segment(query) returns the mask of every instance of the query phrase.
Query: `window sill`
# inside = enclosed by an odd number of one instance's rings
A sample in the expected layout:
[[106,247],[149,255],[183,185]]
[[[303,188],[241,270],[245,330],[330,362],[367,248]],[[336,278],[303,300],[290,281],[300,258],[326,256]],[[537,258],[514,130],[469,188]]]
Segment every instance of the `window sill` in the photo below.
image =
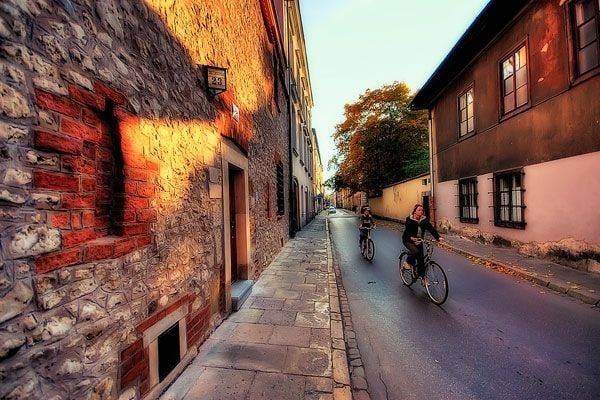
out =
[[526,226],[525,222],[522,223],[508,222],[494,221],[494,225],[498,227],[501,227],[513,229],[519,229],[524,230]]
[[532,108],[531,102],[528,102],[528,103],[505,114],[501,115],[499,119],[499,123],[501,123]]
[[599,74],[600,74],[600,66],[599,66],[583,74],[572,77],[571,82],[571,87],[573,87],[578,85],[594,77]]
[[459,218],[460,222],[463,223],[473,224],[477,224],[479,223],[479,219],[478,218],[474,219],[470,219],[464,218],[460,217],[462,218]]
[[466,134],[462,136],[461,137],[459,133],[458,142],[459,142],[463,141],[472,137],[476,135],[476,131],[472,131],[472,132]]

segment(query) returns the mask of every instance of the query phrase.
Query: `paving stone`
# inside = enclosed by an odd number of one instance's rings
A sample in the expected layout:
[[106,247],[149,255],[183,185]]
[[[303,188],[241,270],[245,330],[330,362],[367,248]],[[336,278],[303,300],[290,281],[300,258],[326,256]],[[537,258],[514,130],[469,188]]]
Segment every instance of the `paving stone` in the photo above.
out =
[[285,367],[285,372],[293,374],[317,376],[331,376],[331,362],[330,353],[325,349],[311,349],[295,347],[288,347],[287,357]]
[[269,340],[270,344],[304,347],[310,347],[311,329],[309,328],[289,326],[275,326],[271,337]]
[[247,397],[244,399],[251,400],[292,400],[296,399],[300,400],[304,398],[305,377],[292,375],[268,373],[259,372],[255,377]]
[[305,390],[308,394],[308,392],[321,392],[332,393],[333,389],[333,381],[331,378],[315,377],[306,377],[306,383]]
[[193,387],[187,393],[183,400],[195,400],[199,399],[206,400],[237,400],[245,398],[249,391],[256,372],[230,369],[206,368],[200,376]]
[[310,347],[313,348],[330,348],[331,344],[331,337],[330,330],[325,328],[311,328]]
[[257,323],[265,310],[255,309],[243,308],[233,313],[230,316],[227,321],[232,322],[241,323],[239,322],[252,323]]
[[297,326],[311,327],[318,328],[329,328],[330,319],[328,314],[320,313],[310,313],[298,312],[295,324]]
[[192,387],[196,385],[200,377],[207,368],[191,364],[184,371],[177,379],[160,398],[160,400],[182,400]]
[[300,299],[302,292],[300,291],[284,289],[276,289],[271,297],[279,299]]
[[259,324],[243,323],[237,323],[230,340],[237,342],[265,343],[267,343],[272,334],[274,328],[270,325]]
[[273,299],[267,298],[257,297],[254,298],[250,307],[254,309],[273,310],[281,310],[284,303],[284,299]]
[[283,372],[287,353],[287,347],[267,344],[250,343],[213,342],[213,346],[205,350],[203,345],[200,353],[193,362],[196,365],[200,365],[210,367],[246,369],[255,371],[274,372]]
[[294,325],[296,318],[296,312],[294,311],[265,310],[259,321],[260,324],[280,325],[284,325],[289,326]]
[[315,312],[315,301],[301,300],[291,300],[289,299],[284,302],[283,310],[288,310],[300,312]]

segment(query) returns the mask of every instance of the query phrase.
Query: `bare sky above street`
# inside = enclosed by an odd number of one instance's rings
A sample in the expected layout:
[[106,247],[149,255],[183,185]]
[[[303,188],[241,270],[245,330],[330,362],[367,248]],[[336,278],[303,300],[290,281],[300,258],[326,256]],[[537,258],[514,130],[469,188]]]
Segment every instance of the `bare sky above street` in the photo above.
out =
[[300,1],[314,103],[312,114],[312,126],[316,129],[326,179],[333,175],[333,171],[327,171],[327,163],[336,152],[332,137],[336,125],[343,121],[344,104],[353,102],[367,89],[375,89],[395,81],[404,81],[414,91],[421,87],[486,4],[488,0],[305,0]]

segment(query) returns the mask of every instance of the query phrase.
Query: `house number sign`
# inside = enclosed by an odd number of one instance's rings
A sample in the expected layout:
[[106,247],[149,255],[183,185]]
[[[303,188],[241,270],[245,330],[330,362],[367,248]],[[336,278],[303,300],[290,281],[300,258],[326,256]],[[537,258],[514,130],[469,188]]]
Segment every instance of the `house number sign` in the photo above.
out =
[[225,68],[209,66],[207,68],[207,78],[208,92],[213,96],[223,92],[227,89],[227,71]]

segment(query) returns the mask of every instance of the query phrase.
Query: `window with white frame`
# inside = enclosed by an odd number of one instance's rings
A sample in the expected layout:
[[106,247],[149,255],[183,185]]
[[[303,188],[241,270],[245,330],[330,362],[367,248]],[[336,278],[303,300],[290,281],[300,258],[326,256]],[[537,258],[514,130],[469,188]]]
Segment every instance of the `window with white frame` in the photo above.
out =
[[460,221],[466,223],[478,223],[477,202],[477,178],[468,178],[459,180],[459,209]]
[[459,137],[465,136],[474,132],[474,105],[473,86],[466,91],[460,95],[458,100],[459,114]]
[[494,174],[494,221],[495,225],[516,228],[525,228],[524,211],[525,207],[523,199],[524,188],[523,187],[523,171],[511,171]]
[[529,100],[528,97],[528,82],[527,59],[527,49],[525,44],[513,52],[508,57],[501,61],[502,93],[502,109],[504,115],[527,104]]

